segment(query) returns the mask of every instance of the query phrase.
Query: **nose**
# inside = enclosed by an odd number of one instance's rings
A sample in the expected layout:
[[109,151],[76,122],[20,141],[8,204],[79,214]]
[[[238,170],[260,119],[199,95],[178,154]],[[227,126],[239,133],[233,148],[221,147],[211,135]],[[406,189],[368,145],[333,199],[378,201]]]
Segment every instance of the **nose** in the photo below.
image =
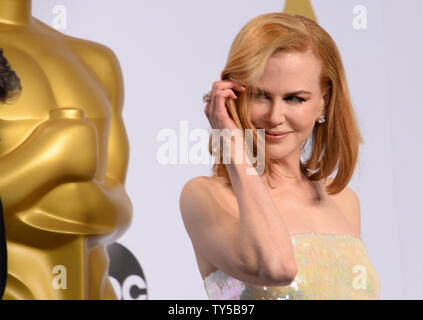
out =
[[277,126],[285,121],[285,112],[284,107],[282,103],[273,103],[271,108],[268,113],[267,118],[269,123],[272,127],[276,127]]

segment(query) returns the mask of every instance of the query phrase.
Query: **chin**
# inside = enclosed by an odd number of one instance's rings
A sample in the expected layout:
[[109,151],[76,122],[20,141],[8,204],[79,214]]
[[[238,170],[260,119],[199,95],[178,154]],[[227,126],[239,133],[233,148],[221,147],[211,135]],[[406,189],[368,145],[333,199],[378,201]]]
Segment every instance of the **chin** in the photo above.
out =
[[268,159],[272,160],[276,160],[281,159],[285,157],[286,157],[287,154],[283,152],[281,152],[269,151],[266,156]]
[[294,151],[295,150],[289,149],[288,149],[284,146],[273,145],[269,147],[266,147],[266,157],[273,160],[282,159],[286,157]]

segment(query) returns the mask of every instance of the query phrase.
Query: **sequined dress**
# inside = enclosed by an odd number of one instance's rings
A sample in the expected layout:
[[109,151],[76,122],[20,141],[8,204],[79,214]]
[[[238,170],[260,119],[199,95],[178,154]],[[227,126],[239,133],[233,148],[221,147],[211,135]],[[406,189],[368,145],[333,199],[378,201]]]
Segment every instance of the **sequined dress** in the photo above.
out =
[[380,280],[377,273],[368,256],[366,248],[362,239],[351,235],[327,233],[300,233],[291,235],[291,239],[294,249],[297,266],[297,274],[295,278],[288,286],[259,286],[247,283],[234,278],[220,270],[215,271],[204,278],[204,285],[209,299],[218,300],[258,300],[317,299],[343,300],[376,299],[380,299]]

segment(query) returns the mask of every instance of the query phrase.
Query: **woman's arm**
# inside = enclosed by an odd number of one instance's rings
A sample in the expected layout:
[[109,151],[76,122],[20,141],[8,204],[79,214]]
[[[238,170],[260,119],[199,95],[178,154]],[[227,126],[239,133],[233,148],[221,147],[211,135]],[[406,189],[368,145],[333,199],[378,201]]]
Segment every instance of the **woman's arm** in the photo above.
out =
[[[254,167],[245,160],[240,164],[235,163],[233,152],[231,164],[225,164],[231,181],[232,187],[238,203],[239,213],[239,228],[237,240],[237,246],[241,260],[247,265],[253,266],[257,273],[266,274],[277,281],[290,283],[295,277],[297,271],[294,252],[292,245],[290,236],[282,217],[275,205],[267,189],[259,175],[251,175],[247,174],[247,168],[252,169]],[[234,141],[231,141],[232,147],[231,151],[235,149]]]
[[[221,184],[208,177],[197,177],[188,181],[184,186],[180,195],[180,209],[184,224],[193,246],[212,266],[239,280],[258,285],[269,286],[286,285],[292,282],[295,276],[293,270],[288,270],[287,274],[282,274],[281,270],[286,267],[281,265],[278,273],[274,272],[269,272],[270,268],[264,267],[260,270],[256,265],[249,264],[241,259],[239,243],[243,241],[241,234],[249,238],[248,231],[242,231],[246,228],[241,226],[240,220],[233,211],[237,210],[236,206],[224,201]],[[252,234],[250,239],[244,242],[245,246],[257,238]],[[260,252],[260,246],[255,246],[247,250]],[[260,232],[261,227],[257,226],[252,232]],[[260,241],[260,245],[265,245],[265,241]],[[262,262],[261,266],[266,265]]]
[[[190,183],[184,187],[181,195],[180,206],[185,225],[193,243],[211,264],[238,279],[258,284],[270,283],[274,285],[287,285],[295,278],[297,271],[294,252],[289,234],[284,222],[263,182],[258,175],[247,175],[247,168],[252,169],[252,165],[244,161],[240,164],[235,163],[235,147],[236,140],[224,139],[225,143],[231,143],[231,163],[226,166],[238,204],[239,214],[239,221],[235,221],[225,214],[225,208],[219,205],[219,197],[212,192],[207,192],[208,187],[198,183]],[[212,128],[222,130],[226,129],[233,130],[238,128],[229,115],[225,102],[226,98],[238,98],[232,90],[244,91],[243,87],[234,82],[228,80],[214,82],[210,101],[206,104],[205,112],[211,124]],[[245,153],[242,146],[241,152],[245,158]]]

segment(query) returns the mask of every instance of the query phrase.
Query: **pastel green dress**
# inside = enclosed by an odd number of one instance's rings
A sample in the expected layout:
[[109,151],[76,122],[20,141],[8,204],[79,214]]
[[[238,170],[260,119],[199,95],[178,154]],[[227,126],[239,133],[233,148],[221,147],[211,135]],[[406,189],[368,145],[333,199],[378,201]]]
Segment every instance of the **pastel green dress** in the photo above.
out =
[[234,278],[220,270],[214,271],[204,279],[204,285],[209,299],[218,300],[255,300],[320,299],[327,299],[331,300],[340,299],[344,300],[351,299],[355,300],[364,299],[380,299],[380,280],[377,273],[370,260],[364,243],[362,239],[351,235],[328,233],[300,233],[291,235],[297,266],[297,274],[295,278],[289,285],[281,286],[259,286],[247,283]]

